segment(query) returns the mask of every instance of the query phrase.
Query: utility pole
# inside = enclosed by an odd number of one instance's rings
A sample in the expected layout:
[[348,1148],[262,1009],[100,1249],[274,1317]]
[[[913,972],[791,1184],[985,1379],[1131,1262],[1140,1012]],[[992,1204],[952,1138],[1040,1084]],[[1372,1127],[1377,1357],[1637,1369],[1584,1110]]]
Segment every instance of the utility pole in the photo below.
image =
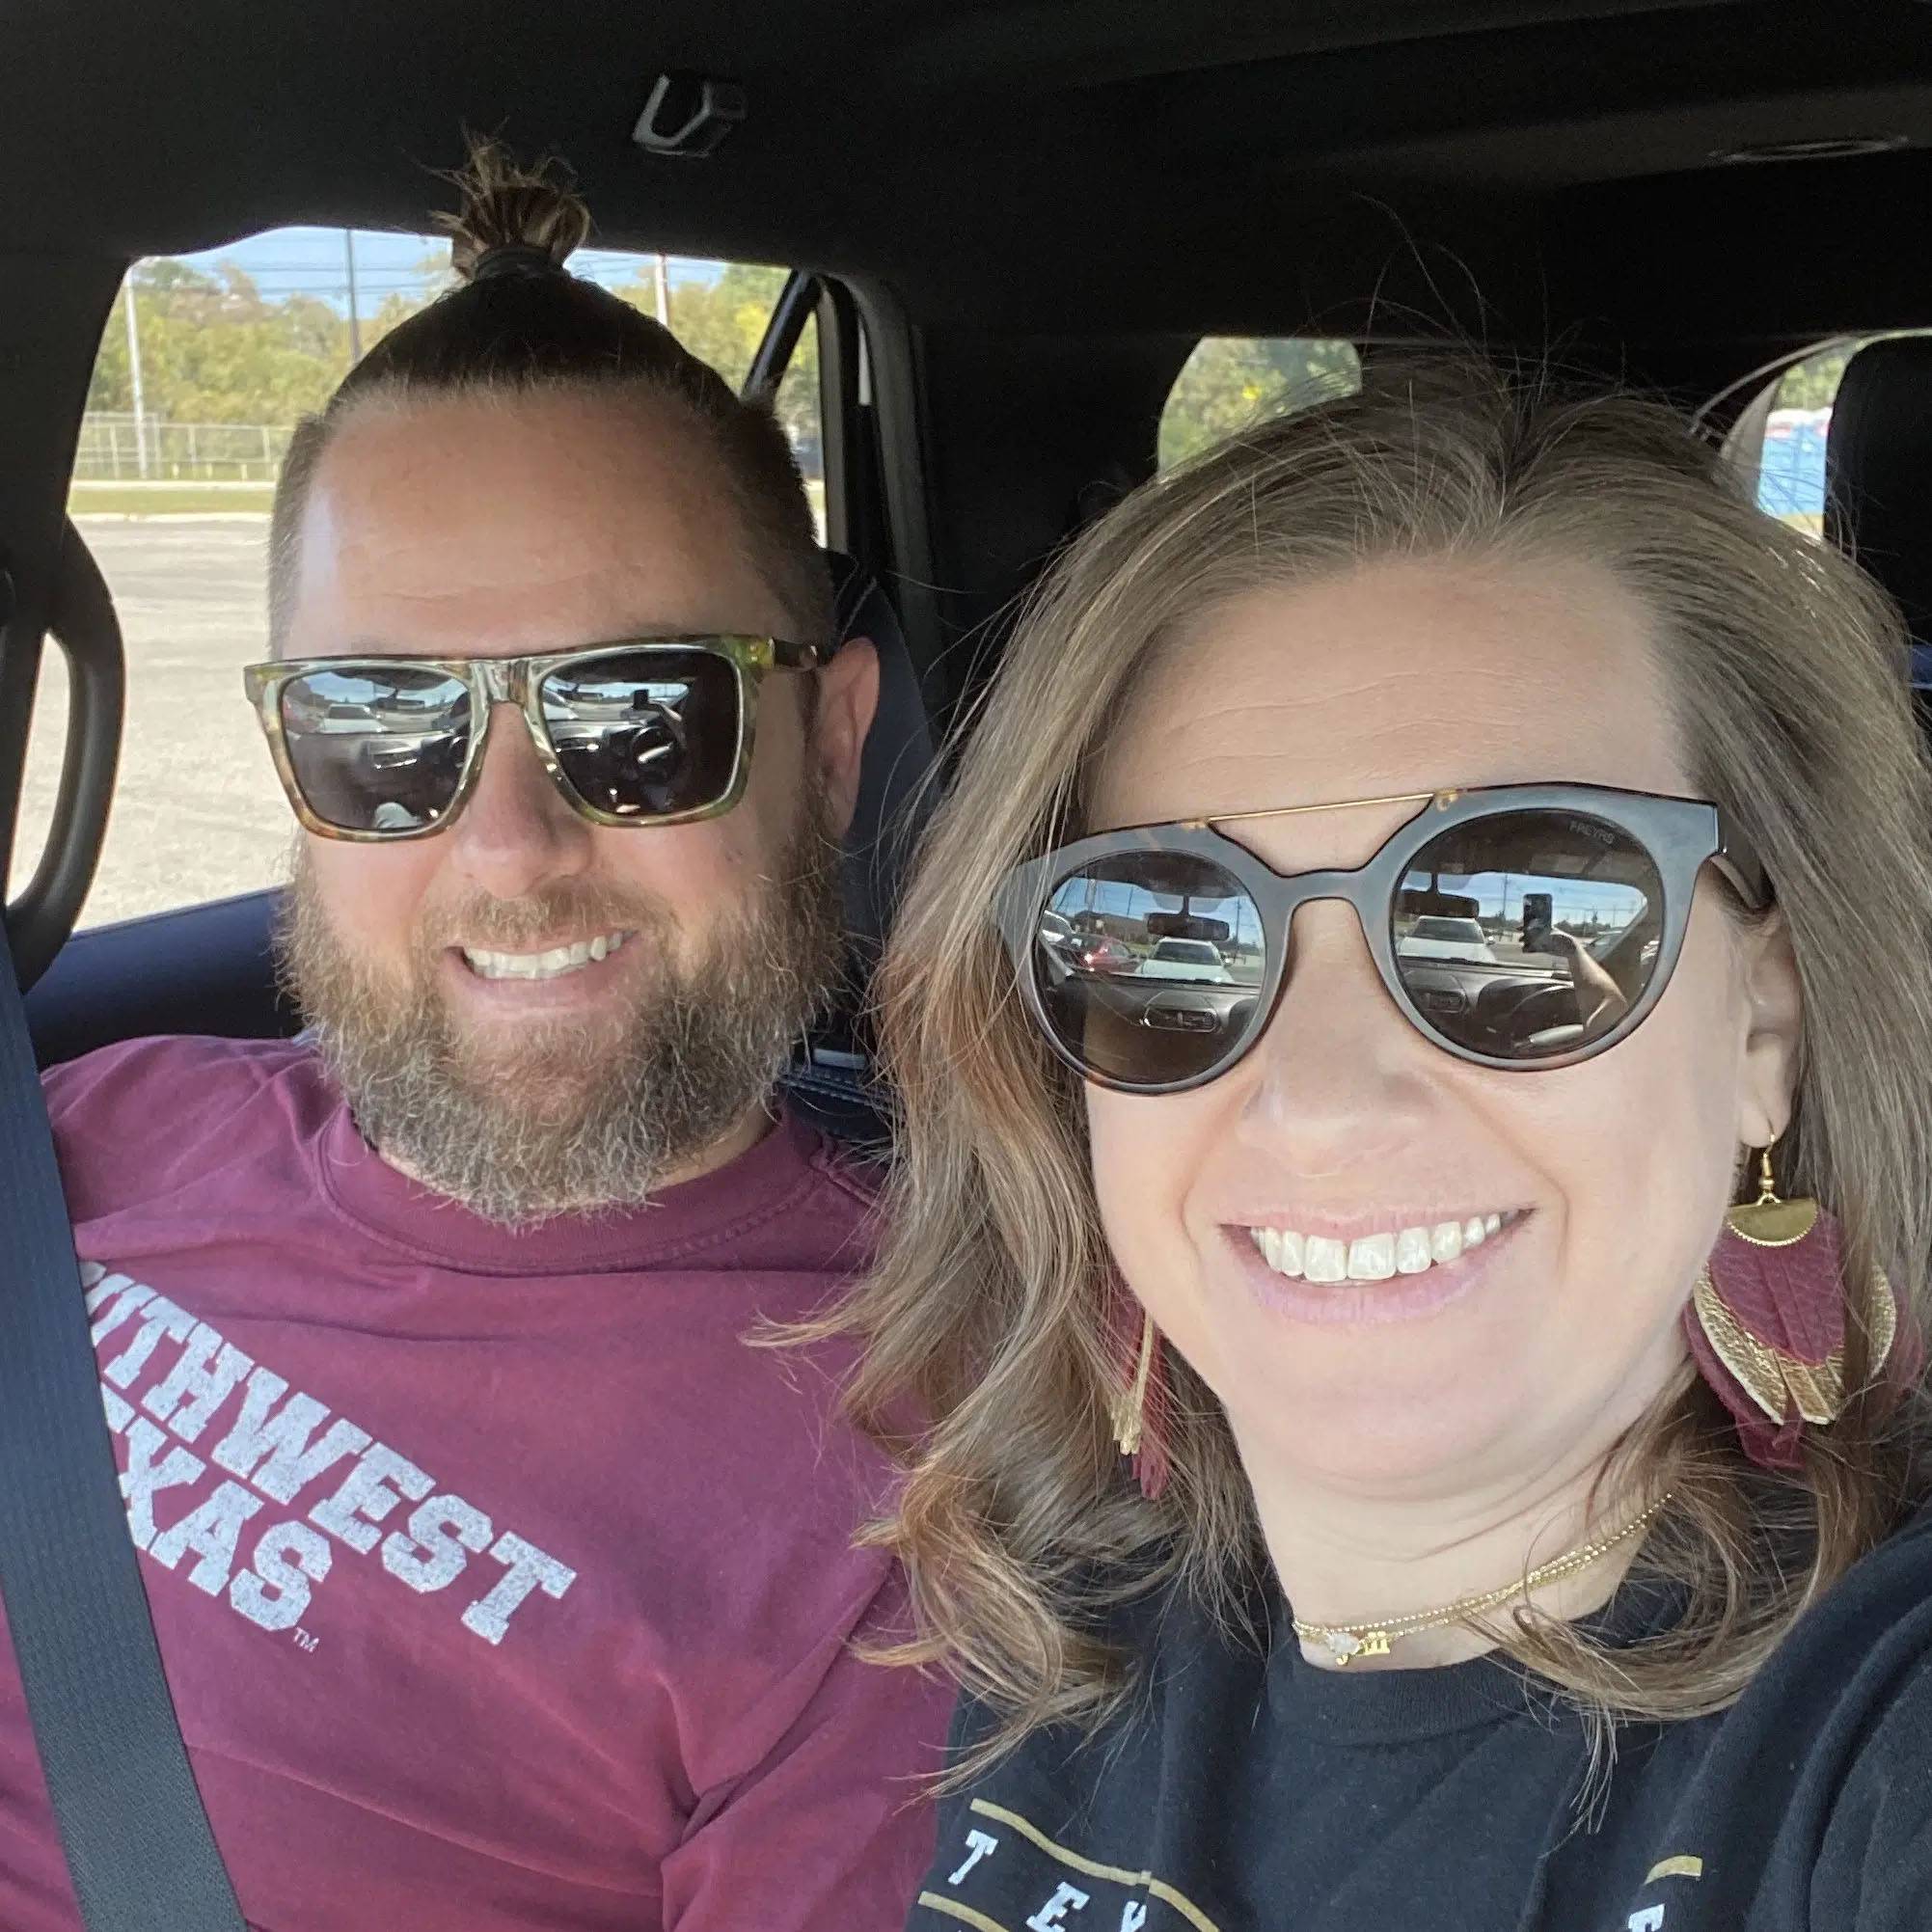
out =
[[663,326],[669,327],[669,297],[667,256],[659,252],[654,259],[654,285],[656,318]]
[[135,270],[131,263],[123,286],[130,372],[131,398],[135,431],[138,474],[144,480],[150,476],[150,468],[144,401],[143,374],[137,318]]
[[343,230],[347,282],[350,356],[351,366],[360,361],[362,356],[354,246],[354,231],[347,228]]

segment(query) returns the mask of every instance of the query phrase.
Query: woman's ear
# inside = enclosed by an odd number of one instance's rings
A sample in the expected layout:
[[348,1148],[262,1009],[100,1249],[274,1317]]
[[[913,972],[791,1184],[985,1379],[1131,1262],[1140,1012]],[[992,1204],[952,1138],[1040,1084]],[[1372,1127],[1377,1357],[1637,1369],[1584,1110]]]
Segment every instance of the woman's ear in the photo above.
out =
[[1740,1144],[1755,1148],[1770,1146],[1788,1127],[1794,1107],[1803,1021],[1802,999],[1795,957],[1782,914],[1774,909],[1765,918],[1744,932],[1740,943],[1746,1030],[1740,1068],[1738,1135]]

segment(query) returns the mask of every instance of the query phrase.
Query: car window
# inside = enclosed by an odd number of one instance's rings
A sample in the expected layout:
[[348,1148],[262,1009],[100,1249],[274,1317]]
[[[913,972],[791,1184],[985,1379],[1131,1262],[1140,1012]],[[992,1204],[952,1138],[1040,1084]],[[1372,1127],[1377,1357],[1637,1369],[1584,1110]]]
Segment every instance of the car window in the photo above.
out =
[[[113,310],[99,350],[76,455],[68,506],[114,593],[127,652],[127,713],[114,809],[82,925],[113,921],[280,883],[292,825],[240,682],[240,666],[265,654],[265,536],[274,477],[295,422],[325,400],[353,360],[449,285],[449,242],[430,235],[293,228],[267,231],[204,255],[139,262]],[[585,249],[570,265],[664,319],[695,354],[742,385],[788,272],[777,267]],[[9,893],[25,884],[45,838],[60,770],[58,698],[44,670]],[[776,398],[824,528],[816,326],[809,323]]]
[[30,716],[24,766],[22,809],[7,868],[7,899],[15,898],[30,881],[46,847],[51,822],[51,804],[61,775],[67,727],[69,679],[65,656],[50,642],[41,654]]
[[1728,452],[1755,477],[1756,502],[1762,510],[1815,537],[1822,535],[1826,484],[1826,450],[1833,407],[1848,362],[1872,337],[1843,339],[1827,344],[1785,370],[1767,396],[1742,416],[1727,444]]
[[1206,337],[1196,345],[1170,391],[1159,424],[1158,460],[1163,470],[1197,453],[1228,434],[1261,420],[1360,389],[1360,363],[1354,344],[1345,340],[1309,338]]

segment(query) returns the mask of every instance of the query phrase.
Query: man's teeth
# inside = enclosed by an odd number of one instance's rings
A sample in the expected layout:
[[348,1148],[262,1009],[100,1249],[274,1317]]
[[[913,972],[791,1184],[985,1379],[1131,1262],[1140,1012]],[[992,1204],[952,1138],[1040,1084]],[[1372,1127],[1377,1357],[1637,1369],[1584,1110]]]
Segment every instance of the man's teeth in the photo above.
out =
[[502,953],[465,946],[460,950],[472,970],[485,979],[519,979],[537,980],[553,978],[602,960],[618,950],[630,935],[619,932],[533,954]]
[[1468,1249],[1477,1247],[1517,1216],[1492,1211],[1461,1221],[1452,1220],[1360,1237],[1347,1241],[1275,1228],[1250,1228],[1253,1242],[1270,1268],[1281,1274],[1320,1283],[1386,1280],[1398,1274],[1416,1275],[1435,1265],[1455,1262]]

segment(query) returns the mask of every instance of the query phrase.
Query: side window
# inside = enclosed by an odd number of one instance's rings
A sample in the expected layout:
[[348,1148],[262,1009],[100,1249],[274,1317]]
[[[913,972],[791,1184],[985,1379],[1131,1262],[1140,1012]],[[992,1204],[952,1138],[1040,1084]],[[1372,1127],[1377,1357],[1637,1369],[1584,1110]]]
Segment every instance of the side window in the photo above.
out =
[[1163,470],[1193,455],[1226,435],[1260,421],[1360,387],[1360,361],[1352,342],[1325,339],[1207,337],[1200,341],[1175,380],[1159,424],[1158,462]]
[[1826,452],[1831,419],[1838,389],[1850,359],[1874,337],[1843,340],[1825,345],[1785,370],[1769,393],[1745,411],[1727,442],[1727,452],[1754,477],[1759,508],[1814,537],[1822,535],[1826,490]]
[[10,862],[0,883],[7,900],[17,898],[30,882],[48,844],[63,762],[68,721],[68,674],[66,656],[49,640],[41,654],[30,716],[21,794]]
[[1747,413],[1744,425],[1755,430],[1761,421],[1761,442],[1757,445],[1756,500],[1760,509],[1814,537],[1822,535],[1826,482],[1826,448],[1833,404],[1846,366],[1861,342],[1833,343],[1787,369],[1776,384],[1767,406]]
[[[274,481],[295,422],[324,403],[355,358],[449,286],[448,240],[427,235],[294,228],[261,233],[204,255],[138,262],[113,310],[97,360],[77,450],[68,504],[113,592],[127,650],[127,713],[110,830],[81,923],[95,925],[275,884],[285,873],[292,825],[240,683],[239,667],[266,654],[265,543]],[[782,268],[585,249],[570,265],[659,318],[735,386],[742,384],[787,276]],[[803,336],[776,399],[823,526],[816,322]],[[45,710],[35,721],[35,753],[12,885],[17,892],[41,849],[58,766],[58,724]],[[41,695],[62,668],[50,651]]]

